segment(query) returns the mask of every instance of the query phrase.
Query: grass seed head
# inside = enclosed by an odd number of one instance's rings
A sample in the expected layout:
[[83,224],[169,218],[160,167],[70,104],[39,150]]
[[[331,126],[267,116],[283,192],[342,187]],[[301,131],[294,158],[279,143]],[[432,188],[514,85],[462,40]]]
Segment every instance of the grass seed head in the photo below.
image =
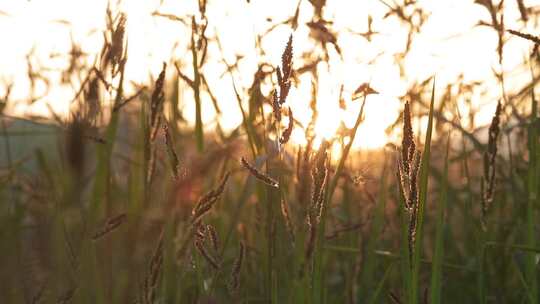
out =
[[403,128],[402,151],[402,160],[404,172],[407,174],[409,173],[410,163],[412,159],[413,154],[416,149],[414,139],[414,134],[412,128],[410,106],[408,101],[407,101],[404,108],[403,115]]
[[220,244],[219,239],[217,232],[214,227],[215,226],[209,225],[207,225],[207,229],[206,230],[208,233],[211,244],[214,251],[217,252],[219,251]]
[[279,183],[275,180],[269,176],[263,173],[253,166],[246,161],[244,157],[241,158],[241,163],[245,169],[247,169],[251,174],[253,176],[259,180],[267,185],[275,188],[279,188]]
[[279,123],[280,122],[281,122],[282,115],[281,114],[281,106],[278,99],[278,94],[276,90],[274,90],[272,94],[272,107],[275,120]]
[[149,124],[151,135],[150,137],[152,141],[155,139],[160,122],[162,114],[162,109],[164,101],[164,86],[166,74],[166,63],[163,63],[162,71],[160,73],[155,83],[154,89],[151,97],[150,104],[150,119]]
[[158,288],[159,279],[163,268],[163,264],[164,230],[162,230],[160,234],[156,248],[154,250],[152,257],[150,261],[148,273],[141,287],[141,293],[139,299],[136,303],[144,304],[151,303],[155,303],[156,296]]
[[399,158],[398,169],[398,177],[404,199],[404,209],[409,214],[408,237],[408,246],[410,267],[412,267],[412,262],[416,239],[417,222],[419,199],[419,193],[418,180],[421,163],[421,152],[416,149],[416,145],[414,141],[414,135],[412,129],[410,107],[409,102],[406,102],[403,113],[403,135],[401,151]]
[[293,113],[290,107],[289,108],[289,119],[287,128],[284,130],[280,138],[280,143],[283,144],[287,143],[289,140],[292,133],[293,128],[294,124],[294,118]]
[[93,241],[96,241],[102,238],[119,227],[120,225],[124,223],[127,218],[127,214],[123,213],[116,216],[108,218],[102,228],[97,231],[92,238]]
[[540,37],[539,37],[529,34],[509,29],[508,32],[514,35],[530,41],[531,41],[537,45],[540,45]]
[[216,270],[218,270],[220,267],[218,263],[214,258],[208,251],[204,245],[204,241],[196,238],[194,241],[194,245],[197,250],[201,255],[207,261],[210,266]]
[[240,274],[243,263],[245,256],[245,246],[243,242],[241,240],[238,254],[233,264],[230,281],[229,284],[229,290],[231,294],[235,294],[238,292],[240,285]]
[[378,94],[378,92],[372,88],[369,84],[370,83],[362,83],[355,91],[352,96],[352,100],[355,100],[364,97],[368,95],[374,94]]
[[500,131],[500,115],[502,110],[500,101],[499,101],[494,115],[489,128],[487,149],[483,156],[484,164],[484,175],[481,182],[482,202],[482,217],[483,221],[493,200],[495,189],[495,167],[497,152],[497,142]]
[[286,45],[286,47],[282,55],[282,70],[283,74],[282,79],[286,81],[291,77],[292,73],[292,68],[293,48],[292,46],[293,38],[291,34]]
[[281,211],[285,224],[287,231],[292,242],[294,243],[295,237],[294,226],[291,220],[289,211],[288,206],[285,200],[283,198],[281,201]]
[[115,75],[119,72],[121,67],[126,59],[125,48],[126,17],[124,13],[118,14],[114,19],[109,6],[107,9],[107,25],[109,36],[106,40],[103,51],[104,57],[104,67],[111,63],[112,70],[112,74]]
[[317,233],[317,228],[320,222],[324,207],[325,191],[328,180],[328,158],[327,149],[329,148],[329,144],[327,141],[323,141],[319,149],[314,157],[311,172],[312,177],[311,194],[311,205],[308,212],[307,222],[308,226],[308,237],[306,242],[305,253],[306,259],[309,260],[312,256],[315,249],[315,244]]
[[198,202],[194,208],[192,212],[192,219],[191,221],[194,226],[199,223],[202,218],[213,206],[217,201],[223,192],[228,179],[230,174],[226,173],[221,182],[219,186],[201,197]]
[[179,174],[178,174],[180,166],[178,157],[175,149],[174,146],[173,140],[168,127],[167,123],[163,123],[163,130],[165,137],[165,142],[167,150],[169,160],[173,177],[175,180],[179,180]]

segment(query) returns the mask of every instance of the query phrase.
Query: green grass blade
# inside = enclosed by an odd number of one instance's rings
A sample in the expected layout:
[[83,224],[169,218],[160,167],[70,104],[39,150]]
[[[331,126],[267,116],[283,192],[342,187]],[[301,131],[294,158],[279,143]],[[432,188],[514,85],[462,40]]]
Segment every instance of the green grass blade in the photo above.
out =
[[[375,291],[373,294],[369,303],[372,304],[378,303],[377,301],[383,289],[384,285],[388,279],[393,268],[394,264],[392,262],[388,267],[383,276],[379,282]],[[361,300],[360,302],[357,303],[361,303]]]
[[514,267],[520,282],[523,287],[526,291],[529,296],[530,292],[529,287],[523,274],[521,269],[517,263],[515,259],[512,259],[512,263],[511,263]]
[[507,244],[498,242],[490,241],[486,241],[483,246],[484,248],[491,247],[496,247],[507,248],[519,251],[535,253],[540,254],[540,248],[536,247],[526,246],[528,245],[512,244]]
[[442,268],[444,249],[444,231],[445,221],[444,217],[447,203],[448,181],[448,169],[449,163],[448,159],[450,140],[450,136],[447,143],[447,148],[445,156],[444,171],[441,180],[441,186],[439,203],[437,207],[436,236],[432,269],[431,284],[430,290],[431,298],[430,304],[438,304],[441,300],[441,290]]
[[[374,219],[370,228],[370,235],[377,236],[368,239],[366,254],[366,257],[363,263],[363,268],[360,285],[361,291],[358,295],[362,298],[366,298],[372,287],[373,278],[376,277],[375,270],[377,267],[377,258],[375,252],[376,246],[382,234],[384,226],[384,218],[386,207],[386,195],[387,191],[386,187],[387,181],[387,170],[386,161],[385,159],[383,168],[377,205],[375,209]],[[360,298],[358,302],[362,302]]]
[[[538,149],[538,137],[536,125],[537,123],[537,104],[534,97],[534,93],[532,93],[532,109],[531,122],[529,128],[529,145],[528,143],[529,153],[528,180],[528,189],[527,224],[527,247],[535,247],[535,222],[536,218],[535,205],[538,206],[538,165],[537,161]],[[526,260],[526,270],[525,274],[529,288],[528,287],[530,303],[538,303],[538,286],[537,277],[536,254],[528,253]]]

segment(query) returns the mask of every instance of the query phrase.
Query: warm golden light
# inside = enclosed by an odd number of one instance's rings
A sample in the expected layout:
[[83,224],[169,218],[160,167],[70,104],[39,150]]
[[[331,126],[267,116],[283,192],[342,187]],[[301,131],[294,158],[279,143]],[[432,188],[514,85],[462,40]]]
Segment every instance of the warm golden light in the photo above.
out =
[[0,304],[7,303],[315,303],[539,303],[540,109],[540,0],[0,0],[0,246],[2,254]]
[[[328,3],[325,13],[333,21],[331,28],[339,43],[341,56],[330,43],[325,44],[329,55],[328,61],[317,65],[318,80],[317,108],[320,113],[315,129],[318,137],[332,138],[342,122],[352,128],[359,109],[359,101],[351,101],[351,94],[360,83],[369,82],[380,94],[369,97],[366,105],[365,120],[354,143],[354,147],[379,148],[389,141],[385,129],[396,119],[409,85],[437,75],[438,92],[460,79],[466,82],[484,81],[485,95],[472,94],[472,104],[479,109],[477,123],[488,123],[493,102],[500,98],[501,94],[492,70],[503,70],[515,79],[527,77],[525,71],[515,72],[530,47],[526,42],[509,37],[504,50],[506,55],[501,67],[497,55],[497,37],[491,28],[476,25],[487,17],[481,7],[464,0],[454,1],[420,1],[427,16],[421,31],[417,33],[408,53],[401,61],[401,70],[396,60],[404,51],[409,29],[402,26],[397,18],[384,18],[389,4],[382,1],[350,1],[345,5],[338,1]],[[43,80],[34,84],[38,101],[31,105],[19,102],[11,104],[10,111],[17,115],[33,114],[50,115],[50,107],[59,115],[68,114],[74,93],[73,85],[59,83],[61,71],[69,64],[58,54],[69,54],[72,40],[89,56],[85,60],[91,64],[99,54],[105,22],[103,15],[107,7],[107,0],[83,1],[64,0],[44,1],[23,1],[13,0],[0,3],[0,24],[9,31],[2,31],[2,41],[10,41],[2,49],[0,58],[1,78],[4,83],[15,83],[11,97],[20,101],[28,97],[27,59],[48,71],[44,76],[53,84],[46,93]],[[300,2],[299,28],[293,33],[288,25],[278,26],[259,42],[264,54],[256,51],[257,37],[270,29],[273,23],[286,20],[296,11],[296,1],[234,1],[215,1],[208,6],[209,23],[206,34],[210,37],[219,38],[221,52],[216,43],[211,43],[204,69],[209,84],[222,105],[219,121],[225,130],[230,130],[241,123],[240,111],[237,106],[230,76],[246,92],[258,64],[265,61],[278,66],[283,45],[290,33],[294,36],[295,69],[302,67],[310,56],[320,52],[320,46],[312,39],[318,34],[306,24],[314,17],[309,1]],[[129,48],[127,70],[129,81],[141,84],[156,76],[163,62],[175,58],[190,76],[189,25],[163,17],[167,15],[184,16],[189,23],[189,15],[198,11],[197,1],[150,1],[124,0],[115,8],[127,15],[127,35]],[[300,124],[307,125],[312,115],[309,107],[311,78],[300,74],[290,96],[290,104]],[[216,114],[209,95],[203,93],[203,118],[206,128],[216,127]],[[193,124],[195,107],[190,89],[181,90],[186,119]],[[518,29],[519,12],[512,1],[506,4],[505,26]],[[293,141],[300,144],[305,141],[302,131],[294,130]],[[227,73],[224,63],[232,64],[241,58],[231,75]],[[339,108],[339,98],[342,85],[345,109]],[[370,31],[376,32],[371,36],[359,35]],[[507,81],[510,90],[514,80]],[[368,22],[368,15],[373,21],[371,26]]]

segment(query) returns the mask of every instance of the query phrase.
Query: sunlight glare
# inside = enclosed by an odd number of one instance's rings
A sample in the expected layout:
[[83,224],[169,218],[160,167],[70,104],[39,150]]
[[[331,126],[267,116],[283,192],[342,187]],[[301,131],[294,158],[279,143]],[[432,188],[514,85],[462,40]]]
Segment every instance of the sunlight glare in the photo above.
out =
[[[349,129],[353,126],[359,111],[360,100],[351,101],[351,94],[361,83],[369,83],[381,94],[368,97],[365,109],[364,121],[352,146],[372,149],[382,147],[389,139],[386,129],[397,117],[407,88],[410,84],[424,80],[436,74],[440,91],[461,77],[466,81],[481,81],[486,83],[486,96],[471,95],[473,105],[478,111],[477,124],[489,123],[493,100],[500,98],[499,89],[487,90],[498,85],[492,74],[492,68],[497,69],[496,36],[490,28],[475,26],[478,20],[485,17],[482,8],[465,0],[450,1],[422,1],[430,15],[422,31],[416,36],[402,68],[396,64],[396,55],[403,51],[408,31],[394,18],[382,19],[388,8],[379,1],[350,1],[345,5],[339,1],[328,2],[325,13],[329,19],[336,20],[332,25],[342,49],[342,59],[332,46],[327,45],[330,56],[327,62],[319,63],[317,68],[318,76],[317,108],[320,115],[314,127],[318,138],[332,139],[343,122]],[[1,82],[15,82],[12,97],[17,100],[24,100],[28,93],[29,83],[26,72],[26,55],[33,51],[35,64],[45,66],[52,85],[50,91],[32,105],[19,102],[9,110],[16,115],[40,114],[50,116],[48,104],[56,114],[67,115],[73,95],[73,88],[59,82],[61,72],[68,64],[62,59],[49,60],[54,53],[69,53],[71,46],[70,36],[89,56],[90,63],[99,55],[103,39],[102,32],[105,27],[106,0],[83,1],[65,0],[33,1],[8,0],[0,3],[0,10],[6,14],[0,18],[0,24],[6,28],[17,28],[17,31],[1,31],[2,41],[11,41],[0,56]],[[260,41],[264,55],[256,51],[256,36],[269,28],[268,17],[274,22],[286,20],[296,8],[296,1],[280,1],[279,6],[273,1],[236,2],[214,1],[208,7],[207,14],[212,21],[206,30],[209,36],[218,36],[222,45],[222,51],[212,44],[209,49],[209,58],[203,70],[215,96],[219,96],[222,114],[218,117],[207,93],[203,93],[203,121],[207,129],[214,129],[219,121],[225,131],[234,129],[243,121],[232,86],[233,80],[240,88],[249,88],[259,62],[269,62],[277,67],[285,43],[292,30],[287,26],[278,26]],[[163,63],[175,57],[190,78],[191,55],[188,51],[190,28],[180,23],[151,15],[156,11],[169,14],[188,15],[198,10],[196,1],[151,1],[123,0],[119,7],[127,16],[127,32],[129,47],[127,73],[129,82],[141,84],[155,78]],[[294,66],[299,68],[318,45],[310,37],[310,29],[305,24],[313,18],[312,6],[305,0],[301,5],[298,28],[294,33]],[[305,127],[310,121],[311,78],[299,74],[297,86],[291,89],[288,102],[299,122]],[[509,39],[502,68],[506,71],[513,71],[520,63],[529,46],[526,42],[518,39]],[[187,122],[194,124],[193,92],[181,81],[180,98]],[[367,16],[373,16],[373,25],[379,33],[370,41],[359,37],[358,33],[367,31]],[[518,13],[513,2],[508,4],[507,27],[517,26]],[[292,135],[292,142],[305,145],[304,131],[296,128]],[[229,75],[221,59],[221,55],[230,64],[239,58],[237,71]],[[346,109],[339,108],[339,91],[343,84]],[[43,83],[37,83],[36,91],[44,94]],[[269,96],[271,89],[266,83],[265,95]],[[169,76],[175,73],[174,68],[169,65]]]

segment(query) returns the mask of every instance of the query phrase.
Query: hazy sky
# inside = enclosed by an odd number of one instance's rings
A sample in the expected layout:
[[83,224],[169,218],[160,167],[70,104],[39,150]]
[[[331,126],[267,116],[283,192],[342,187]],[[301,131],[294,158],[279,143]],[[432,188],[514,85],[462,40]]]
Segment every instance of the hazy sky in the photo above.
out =
[[[463,75],[465,81],[484,81],[487,95],[473,94],[473,103],[481,109],[478,119],[480,123],[488,121],[500,94],[491,69],[500,70],[496,49],[498,37],[492,28],[474,26],[481,20],[490,20],[487,12],[471,0],[418,1],[430,16],[411,46],[411,51],[405,60],[405,78],[400,77],[399,69],[395,62],[395,55],[403,50],[408,30],[395,18],[382,19],[388,8],[379,0],[348,1],[344,0],[329,0],[325,12],[325,19],[333,21],[332,30],[336,32],[343,52],[343,62],[330,46],[330,62],[321,67],[321,84],[318,94],[321,117],[316,129],[321,136],[331,136],[343,118],[348,127],[352,125],[357,114],[359,103],[350,102],[347,112],[338,108],[339,87],[344,84],[346,100],[359,84],[369,81],[381,94],[368,99],[366,120],[360,129],[359,144],[366,147],[377,147],[385,144],[387,140],[384,130],[397,116],[402,106],[400,100],[409,84],[436,74],[439,91]],[[1,0],[0,5],[0,39],[3,43],[0,59],[0,94],[5,83],[14,82],[12,99],[23,100],[27,97],[28,87],[26,56],[33,50],[33,64],[52,70],[47,74],[53,84],[60,82],[60,71],[54,70],[67,67],[67,59],[51,55],[69,53],[72,38],[88,54],[90,63],[101,49],[107,0]],[[222,43],[226,60],[232,64],[237,54],[244,57],[234,78],[245,88],[249,87],[258,62],[268,61],[276,65],[280,63],[280,56],[291,30],[288,26],[280,26],[261,42],[267,57],[261,58],[255,49],[255,36],[272,26],[267,20],[282,21],[293,15],[298,2],[289,0],[251,0],[249,4],[244,0],[209,0],[207,15],[209,20],[208,37],[218,35]],[[123,0],[119,9],[127,14],[127,28],[129,47],[127,73],[130,80],[141,84],[158,75],[162,62],[178,58],[185,67],[185,73],[190,75],[189,28],[179,23],[151,15],[153,11],[184,16],[198,12],[196,0],[178,0]],[[209,56],[204,72],[221,104],[223,112],[222,124],[226,129],[236,126],[241,120],[229,77],[220,78],[224,70],[215,45],[211,45]],[[22,101],[9,108],[13,114],[37,113],[46,115],[48,102],[57,113],[67,113],[74,93],[69,86],[52,85],[50,93],[30,107]],[[514,37],[508,37],[503,68],[509,76],[508,85],[510,90],[516,84],[531,78],[525,69],[518,69],[531,44]],[[312,52],[316,45],[309,38],[309,28],[304,24],[313,18],[312,8],[308,1],[303,0],[300,11],[300,27],[293,33],[295,58],[306,52]],[[310,80],[301,78],[300,85],[290,93],[289,103],[300,122],[307,122],[311,114],[308,107],[310,94]],[[514,1],[506,1],[505,26],[539,34],[537,21],[530,21],[526,29],[519,21],[519,12]],[[194,105],[190,89],[184,88],[184,109],[188,120],[194,120]],[[370,42],[351,32],[363,32],[367,31],[368,15],[373,16],[373,29],[380,33]],[[211,129],[214,115],[208,96],[204,96],[204,124]],[[298,142],[303,141],[298,130],[292,137]],[[540,1],[524,1],[529,6],[538,5]],[[169,76],[175,72],[171,67]]]

